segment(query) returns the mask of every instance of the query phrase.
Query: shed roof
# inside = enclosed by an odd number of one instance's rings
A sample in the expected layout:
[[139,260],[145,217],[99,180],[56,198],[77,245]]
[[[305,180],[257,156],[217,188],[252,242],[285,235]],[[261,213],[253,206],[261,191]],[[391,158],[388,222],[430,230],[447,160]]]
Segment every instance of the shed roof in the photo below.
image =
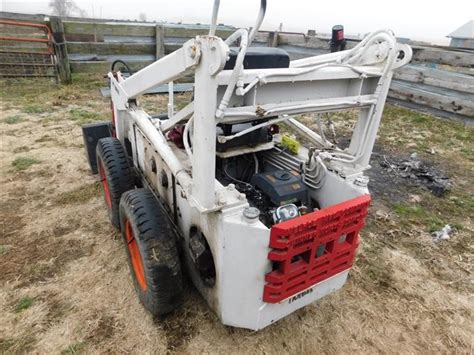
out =
[[471,20],[448,35],[447,37],[453,38],[468,39],[474,39],[474,20]]

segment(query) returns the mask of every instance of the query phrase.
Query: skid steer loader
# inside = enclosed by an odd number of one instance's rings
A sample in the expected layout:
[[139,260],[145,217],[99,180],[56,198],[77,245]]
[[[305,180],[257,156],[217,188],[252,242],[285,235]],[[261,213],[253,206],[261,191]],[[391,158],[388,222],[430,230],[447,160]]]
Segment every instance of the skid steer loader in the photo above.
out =
[[[266,0],[262,0],[256,24],[250,31],[241,28],[224,40],[216,35],[219,1],[215,0],[209,33],[187,41],[179,49],[126,78],[119,72],[109,72],[113,117],[110,132],[105,124],[98,124],[85,133],[96,137],[86,141],[100,177],[110,220],[122,233],[135,287],[141,302],[153,315],[165,314],[180,306],[183,296],[183,271],[186,270],[195,286],[223,324],[255,330],[263,328],[342,287],[352,266],[370,201],[367,171],[393,72],[410,61],[412,52],[409,46],[398,44],[391,31],[381,30],[368,35],[352,49],[293,61],[285,51],[277,48],[251,47],[265,15]],[[140,106],[138,97],[154,86],[172,82],[194,73],[194,90],[192,102],[177,112],[172,109],[173,95],[169,95],[170,105],[169,113],[156,116],[149,115]],[[315,123],[320,123],[321,114],[350,109],[358,111],[358,119],[347,148],[343,149],[327,138],[322,129],[315,132],[299,121],[300,114],[314,114]],[[292,130],[305,144],[286,134],[284,130]]]

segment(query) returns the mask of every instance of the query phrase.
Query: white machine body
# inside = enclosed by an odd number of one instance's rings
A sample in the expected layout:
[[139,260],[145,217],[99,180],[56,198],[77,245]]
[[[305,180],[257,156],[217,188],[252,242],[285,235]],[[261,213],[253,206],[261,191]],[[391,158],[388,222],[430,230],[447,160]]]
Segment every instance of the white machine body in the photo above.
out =
[[[210,34],[190,40],[179,49],[125,79],[120,73],[109,73],[114,114],[115,134],[125,146],[130,146],[134,166],[168,211],[178,233],[186,265],[196,287],[225,325],[258,330],[342,287],[346,281],[358,243],[358,232],[362,228],[370,200],[364,171],[369,168],[369,162],[392,76],[393,70],[409,62],[412,53],[409,46],[398,44],[390,31],[378,31],[368,36],[353,49],[294,61],[284,68],[245,69],[243,62],[247,51],[263,19],[266,3],[262,0],[262,6],[256,25],[250,34],[242,28],[225,40],[214,35],[218,10],[216,3]],[[236,161],[243,156],[254,159],[256,174],[276,170],[296,172],[317,208],[280,223],[262,221],[257,209],[242,190],[252,183],[237,180],[228,183],[215,177],[223,163],[223,173],[229,175],[227,161]],[[172,89],[167,119],[154,118],[139,108],[138,97],[152,87],[177,80],[194,72],[194,100],[180,111],[174,113]],[[349,147],[341,150],[321,132],[314,132],[298,121],[298,114],[315,114],[317,119],[323,113],[356,108],[360,113]],[[284,123],[310,142],[308,148],[302,147],[291,153],[284,149],[283,134],[275,133],[268,142],[238,146],[219,151],[217,146],[279,123]],[[189,248],[195,242],[210,249],[214,272],[198,269]],[[230,45],[240,39],[239,51],[233,69],[224,69],[229,56]],[[177,127],[184,127],[182,147],[170,138],[170,132]],[[224,125],[245,127],[238,132],[226,133],[221,130]]]

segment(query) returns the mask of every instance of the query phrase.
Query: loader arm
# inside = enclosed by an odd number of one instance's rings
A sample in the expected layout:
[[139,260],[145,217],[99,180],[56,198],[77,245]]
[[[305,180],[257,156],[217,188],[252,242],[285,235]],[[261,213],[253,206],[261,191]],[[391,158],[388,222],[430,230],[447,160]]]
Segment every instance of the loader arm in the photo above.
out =
[[200,46],[195,38],[186,42],[181,48],[151,64],[124,80],[119,72],[116,79],[113,73],[107,74],[111,81],[111,89],[112,100],[116,108],[124,110],[128,101],[137,97],[157,85],[168,83],[191,73],[200,61]]

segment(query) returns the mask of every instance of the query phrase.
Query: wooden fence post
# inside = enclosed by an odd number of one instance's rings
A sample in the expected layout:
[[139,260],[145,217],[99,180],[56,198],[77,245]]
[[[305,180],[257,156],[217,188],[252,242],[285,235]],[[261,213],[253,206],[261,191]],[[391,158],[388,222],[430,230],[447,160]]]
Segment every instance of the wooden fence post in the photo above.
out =
[[279,27],[276,31],[272,32],[269,33],[268,41],[267,46],[272,47],[278,47],[279,42],[279,38],[278,37],[280,32],[282,32],[283,23],[280,23]]
[[268,40],[267,45],[269,47],[277,47],[278,45],[278,37],[279,31],[277,30],[273,32],[269,32]]
[[69,62],[68,55],[64,33],[64,29],[62,21],[60,17],[51,17],[50,20],[51,29],[53,34],[55,50],[58,62],[58,69],[61,83],[65,84],[69,84],[72,82],[71,78],[71,74]]
[[156,52],[155,56],[157,60],[165,55],[164,40],[164,29],[163,25],[156,25]]

